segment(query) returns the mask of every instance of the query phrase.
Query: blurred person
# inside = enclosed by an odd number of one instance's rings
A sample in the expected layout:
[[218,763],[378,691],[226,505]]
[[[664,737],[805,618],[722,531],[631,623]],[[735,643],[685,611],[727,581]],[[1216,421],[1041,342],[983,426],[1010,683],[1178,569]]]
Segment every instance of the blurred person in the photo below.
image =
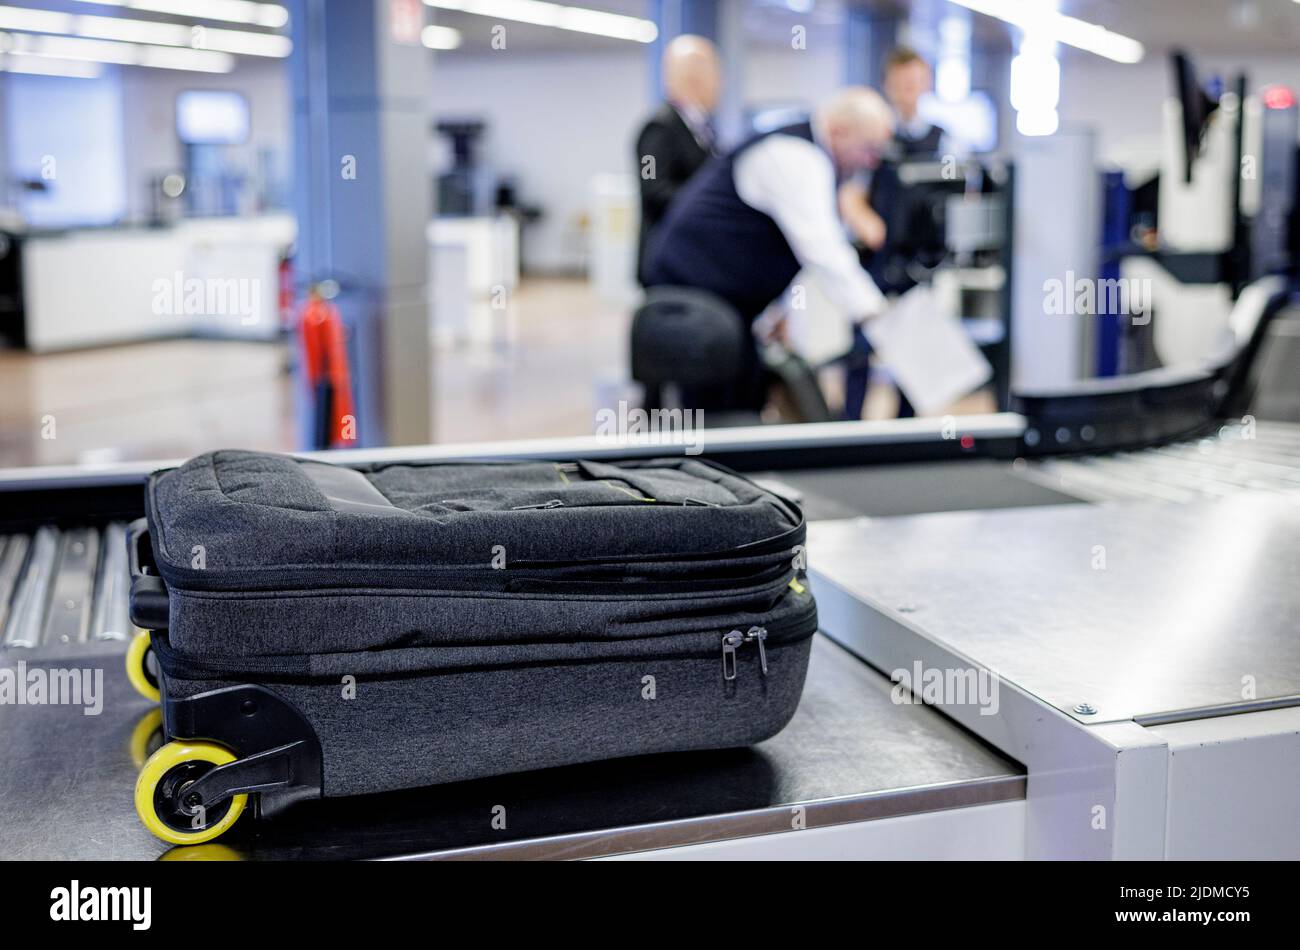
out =
[[[885,299],[860,264],[836,210],[837,183],[877,164],[894,131],[889,107],[877,92],[865,87],[849,87],[818,105],[809,121],[757,135],[697,174],[683,189],[648,244],[644,273],[647,286],[683,286],[706,290],[729,302],[748,326],[773,302],[779,298],[802,268],[818,275],[823,290],[849,320],[858,322],[879,314]],[[746,332],[747,348],[740,377],[707,390],[682,394],[689,407],[718,410],[761,410],[765,401],[765,380],[751,332]]]
[[942,127],[933,124],[920,115],[919,108],[921,98],[933,89],[933,72],[928,62],[916,51],[908,47],[897,47],[887,58],[885,66],[884,91],[896,115],[895,141],[902,158],[917,158],[932,159],[944,153],[946,132]]
[[645,250],[650,232],[663,218],[673,198],[691,177],[715,154],[716,142],[711,120],[719,100],[722,79],[720,63],[714,45],[702,36],[680,35],[670,42],[664,52],[662,69],[665,101],[643,126],[636,140],[636,163],[640,173],[641,209],[640,237],[638,249],[638,278],[644,285],[643,272]]
[[839,200],[841,215],[859,244],[871,251],[879,251],[886,243],[888,207],[895,198],[896,184],[895,162],[911,160],[935,160],[950,151],[945,131],[922,117],[918,109],[922,97],[933,88],[933,73],[929,63],[911,47],[900,46],[889,53],[885,64],[884,91],[894,114],[894,133],[892,146],[880,174],[871,176],[870,184],[861,175],[841,185]]
[[[898,168],[900,162],[937,160],[951,151],[945,130],[920,116],[920,100],[933,87],[933,72],[928,62],[912,48],[900,45],[887,56],[884,69],[884,90],[894,114],[894,135],[892,145],[884,161],[870,176],[859,176],[842,184],[839,194],[840,215],[862,249],[861,260],[885,292],[903,292],[907,286],[891,286],[883,276],[885,257],[890,237],[886,222],[893,219],[895,208],[902,199]],[[846,366],[844,416],[851,420],[859,419],[865,402],[870,374],[870,346],[860,328],[854,334],[854,346]],[[900,391],[897,414],[901,419],[914,416],[914,409]]]

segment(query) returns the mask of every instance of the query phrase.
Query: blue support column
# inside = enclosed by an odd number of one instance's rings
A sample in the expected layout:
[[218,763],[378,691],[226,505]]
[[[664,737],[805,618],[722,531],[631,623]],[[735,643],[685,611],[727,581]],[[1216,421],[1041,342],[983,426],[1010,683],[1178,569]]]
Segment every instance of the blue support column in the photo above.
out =
[[[1101,280],[1118,280],[1121,276],[1120,258],[1116,252],[1129,241],[1129,221],[1133,196],[1125,183],[1122,171],[1108,171],[1103,174],[1102,260],[1099,276]],[[1109,301],[1098,294],[1098,318],[1096,322],[1096,353],[1095,374],[1100,377],[1117,376],[1121,370],[1121,349],[1123,342],[1123,314],[1110,312],[1107,308]]]
[[855,6],[846,9],[843,54],[845,83],[852,85],[867,85],[879,88],[883,80],[883,65],[888,53],[898,43],[899,23],[898,17],[874,13],[867,9]]
[[432,210],[432,183],[424,163],[430,131],[429,103],[430,53],[420,43],[419,33],[390,18],[409,8],[382,0],[289,0],[294,48],[290,63],[294,118],[294,204],[299,226],[297,273],[301,281],[338,280],[343,290],[336,302],[347,326],[359,445],[424,443],[432,440],[432,377],[427,289],[427,226]]

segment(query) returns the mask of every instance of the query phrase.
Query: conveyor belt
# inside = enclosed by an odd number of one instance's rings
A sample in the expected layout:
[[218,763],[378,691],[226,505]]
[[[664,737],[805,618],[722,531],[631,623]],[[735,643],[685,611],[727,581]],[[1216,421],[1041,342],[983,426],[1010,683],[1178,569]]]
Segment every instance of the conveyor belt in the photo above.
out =
[[[302,803],[272,822],[245,821],[217,844],[178,850],[177,857],[352,858],[466,856],[503,853],[513,857],[582,857],[789,831],[793,806],[803,806],[808,828],[1024,799],[1023,769],[929,707],[892,702],[890,681],[824,638],[816,639],[803,701],[790,725],[780,735],[751,749],[642,757],[383,795]],[[139,824],[130,799],[139,762],[157,742],[158,709],[130,691],[118,651],[103,643],[83,664],[102,673],[103,712],[88,716],[77,706],[25,706],[0,717],[0,858],[153,859],[168,851]],[[28,670],[78,664],[43,658],[43,650],[22,652]],[[499,805],[507,809],[507,828],[493,829],[490,810]],[[14,650],[0,664],[17,662]]]
[[1247,491],[1290,494],[1300,492],[1300,424],[1261,422],[1249,426],[1238,423],[1224,426],[1215,437],[1132,452],[1046,460],[1018,467],[1019,473],[1045,486],[1092,501],[1156,500],[1184,502],[1225,497]]
[[0,644],[10,650],[29,650],[48,645],[86,644],[97,640],[126,640],[132,631],[127,615],[128,584],[124,524],[112,523],[102,529],[82,526],[62,529],[46,525],[29,534],[0,535]]

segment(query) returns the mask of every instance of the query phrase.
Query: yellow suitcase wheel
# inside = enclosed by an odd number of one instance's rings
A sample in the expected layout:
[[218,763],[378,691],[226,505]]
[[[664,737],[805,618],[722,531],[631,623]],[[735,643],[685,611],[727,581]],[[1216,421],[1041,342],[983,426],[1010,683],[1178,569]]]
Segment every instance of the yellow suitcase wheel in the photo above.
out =
[[150,635],[148,631],[140,630],[132,640],[126,654],[125,662],[128,679],[137,692],[154,702],[160,701],[160,688],[157,675],[152,666],[153,662]]
[[161,747],[146,762],[138,778],[135,790],[135,805],[139,818],[148,830],[163,841],[177,845],[199,844],[215,839],[235,824],[247,804],[247,794],[238,794],[201,814],[191,814],[184,808],[184,792],[189,785],[215,767],[235,761],[236,756],[224,747],[207,742],[173,741]]

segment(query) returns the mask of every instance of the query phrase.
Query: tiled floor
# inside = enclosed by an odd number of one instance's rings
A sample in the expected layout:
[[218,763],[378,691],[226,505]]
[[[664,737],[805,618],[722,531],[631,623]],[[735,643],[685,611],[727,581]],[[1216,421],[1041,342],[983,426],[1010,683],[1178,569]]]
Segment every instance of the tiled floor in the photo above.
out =
[[[628,307],[604,302],[581,280],[535,278],[524,281],[513,295],[503,322],[497,313],[497,342],[440,348],[435,358],[435,435],[438,442],[458,442],[589,434],[595,430],[598,401],[618,400],[619,387],[629,377],[627,343],[631,315]],[[473,315],[473,320],[490,321],[493,316],[484,304]]]
[[185,340],[168,340],[42,355],[0,349],[0,467],[169,458],[220,447],[241,446],[263,449],[290,448],[293,431],[286,347],[270,344]]
[[[285,345],[194,340],[168,340],[44,355],[0,349],[0,467],[183,457],[219,447],[290,451],[297,447],[289,348]],[[584,280],[532,279],[522,283],[502,321],[499,312],[495,342],[447,344],[435,350],[435,442],[459,442],[585,434],[594,432],[597,407],[626,399],[628,308],[600,301]],[[885,417],[894,411],[889,387],[872,387],[866,411],[869,418]],[[964,407],[967,412],[985,408],[978,398]],[[834,401],[835,373],[825,378]],[[493,315],[484,308],[473,319],[490,320]]]
[[[167,340],[41,355],[0,348],[0,467],[183,457],[222,446],[287,451],[297,448],[289,347],[285,345],[201,340]],[[494,342],[444,346],[435,350],[435,441],[456,442],[592,433],[598,392],[618,394],[618,381],[626,377],[627,308],[600,303],[584,280],[536,279],[524,283],[516,293]],[[473,318],[489,320],[495,315],[484,309]]]

